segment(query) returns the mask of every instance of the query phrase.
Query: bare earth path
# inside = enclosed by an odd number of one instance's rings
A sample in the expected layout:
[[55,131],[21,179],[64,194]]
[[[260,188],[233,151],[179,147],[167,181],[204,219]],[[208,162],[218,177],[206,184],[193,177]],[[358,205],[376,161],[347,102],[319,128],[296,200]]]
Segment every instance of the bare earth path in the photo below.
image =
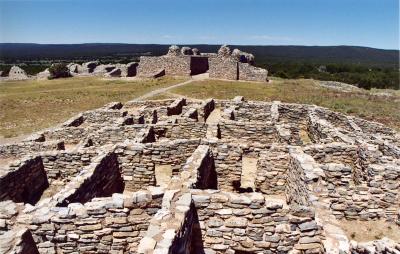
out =
[[190,83],[194,80],[190,80],[180,83],[164,88],[157,89],[143,95],[132,100],[134,101],[138,101],[145,100],[147,99],[155,96],[165,92],[171,89],[185,85]]
[[167,87],[154,90],[141,96],[134,99],[132,100],[135,101],[141,101],[155,96],[166,92],[169,90],[179,87],[183,86],[190,83],[194,81],[208,79],[208,73],[204,73],[206,74],[201,74],[192,76],[190,80],[183,82]]

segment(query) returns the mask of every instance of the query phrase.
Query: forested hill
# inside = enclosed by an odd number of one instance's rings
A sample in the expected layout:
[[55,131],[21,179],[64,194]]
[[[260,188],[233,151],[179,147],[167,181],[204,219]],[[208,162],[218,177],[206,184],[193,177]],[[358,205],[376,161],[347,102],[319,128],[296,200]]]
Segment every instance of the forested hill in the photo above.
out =
[[[287,61],[292,62],[306,62],[316,64],[340,63],[341,64],[354,64],[367,66],[384,67],[392,67],[397,68],[399,64],[399,50],[387,50],[364,47],[352,46],[243,46],[231,45],[230,48],[237,48],[255,55],[256,61],[266,63],[283,62]],[[34,60],[71,59],[91,59],[107,57],[122,58],[128,56],[136,56],[145,54],[156,55],[161,55],[167,52],[169,45],[143,44],[122,44],[102,43],[80,44],[41,44],[19,43],[0,43],[0,60],[7,62],[11,62],[17,60],[24,61]],[[197,47],[202,52],[216,52],[221,45],[187,45],[191,47]]]
[[[270,75],[285,78],[310,78],[322,80],[334,80],[349,83],[365,88],[388,88],[399,89],[400,84],[399,63],[399,50],[387,50],[364,47],[350,46],[242,46],[230,45],[231,49],[237,48],[255,55],[255,61],[257,66],[268,69]],[[81,63],[85,61],[98,60],[103,63],[126,63],[139,60],[140,55],[164,55],[168,50],[169,45],[143,44],[115,44],[105,43],[97,44],[19,44],[5,43],[0,45],[0,70],[5,76],[13,64],[23,65],[23,69],[32,75],[44,70],[55,62],[74,62]],[[192,47],[196,47],[202,52],[217,52],[221,45],[186,45]]]

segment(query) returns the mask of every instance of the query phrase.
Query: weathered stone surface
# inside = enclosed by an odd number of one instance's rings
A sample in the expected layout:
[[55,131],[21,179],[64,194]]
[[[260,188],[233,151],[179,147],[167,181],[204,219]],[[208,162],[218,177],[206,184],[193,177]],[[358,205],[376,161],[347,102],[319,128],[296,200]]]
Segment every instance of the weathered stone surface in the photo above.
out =
[[25,71],[21,68],[17,66],[12,66],[9,72],[8,77],[11,80],[23,80],[28,79],[28,76]]

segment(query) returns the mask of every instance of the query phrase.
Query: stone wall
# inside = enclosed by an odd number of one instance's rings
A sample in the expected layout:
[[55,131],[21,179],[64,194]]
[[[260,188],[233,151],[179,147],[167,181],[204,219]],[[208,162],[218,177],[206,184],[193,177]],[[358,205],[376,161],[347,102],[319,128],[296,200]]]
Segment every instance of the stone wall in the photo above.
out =
[[313,218],[305,216],[295,216],[290,213],[289,208],[285,205],[285,201],[277,199],[270,199],[258,193],[237,195],[232,193],[203,191],[193,190],[192,193],[194,202],[197,210],[201,228],[202,238],[196,241],[203,241],[204,250],[213,253],[237,253],[234,251],[241,251],[255,253],[266,251],[273,253],[287,253],[293,249],[301,251],[312,250],[316,253],[322,252],[320,230]]
[[18,143],[14,143],[10,144],[0,145],[0,159],[3,158],[16,157],[20,158],[27,155],[34,153],[45,151],[54,150],[63,150],[65,149],[63,141],[51,141],[45,142],[25,141],[27,142]]
[[147,186],[156,186],[155,171],[155,165],[171,165],[172,169],[172,175],[178,175],[186,161],[197,147],[199,144],[199,140],[194,139],[192,140],[184,140],[168,141],[156,143],[120,145],[115,150],[118,155],[118,158],[125,183],[125,190],[135,191]]
[[104,156],[100,155],[96,160],[100,160],[98,162],[85,168],[85,173],[78,176],[64,187],[55,197],[58,203],[57,206],[66,206],[70,203],[78,202],[80,203],[84,203],[95,197],[103,197],[110,196],[114,193],[121,193],[124,189],[124,182],[121,173],[116,153],[109,153]]
[[18,161],[1,170],[0,183],[0,201],[9,200],[16,202],[21,202],[35,204],[40,198],[43,192],[49,185],[45,170],[44,169],[42,159],[39,157],[35,157],[26,159],[22,161]]
[[38,250],[35,243],[29,230],[20,228],[13,230],[9,231],[2,235],[0,235],[0,253],[4,253],[23,254],[39,254]]
[[268,80],[268,71],[265,69],[256,67],[248,63],[243,63],[239,62],[238,65],[238,73],[239,71],[238,78],[240,80],[259,81],[263,82],[267,82]]
[[55,212],[48,221],[36,221],[33,225],[29,226],[39,249],[40,253],[50,253],[55,251],[58,253],[70,253],[76,251],[83,253],[105,253],[122,252],[137,253],[137,246],[147,229],[151,218],[157,211],[160,207],[161,200],[159,196],[153,196],[148,190],[127,194],[115,194],[111,197],[107,198],[96,198],[91,201],[84,204],[76,203],[72,203],[67,207],[60,207],[54,210]]
[[219,123],[220,131],[221,135],[221,139],[228,141],[235,142],[249,142],[270,143],[278,142],[279,138],[275,126],[269,122],[259,123],[253,123],[237,122],[225,120]]
[[191,75],[191,56],[163,56],[159,57],[149,56],[141,56],[139,65],[138,70],[138,76],[146,76],[158,70],[165,69],[165,75],[187,76]]
[[265,194],[276,195],[281,195],[285,193],[287,172],[288,170],[290,158],[288,154],[288,148],[283,146],[282,147],[276,146],[278,147],[272,147],[268,150],[260,152],[257,167],[256,190],[261,192]]
[[212,78],[236,80],[238,79],[238,64],[236,60],[234,58],[230,57],[225,58],[217,57],[210,57],[209,60],[209,77]]
[[172,124],[167,124],[159,123],[153,127],[156,135],[158,139],[162,138],[175,139],[183,139],[200,138],[204,137],[207,131],[207,126],[205,123],[189,122],[182,122],[178,123]]
[[50,183],[55,180],[67,180],[76,175],[81,171],[84,167],[89,165],[93,157],[97,156],[97,152],[91,149],[82,149],[78,151],[73,151],[47,152],[40,155],[42,159],[44,168],[45,172],[46,170],[47,177]]

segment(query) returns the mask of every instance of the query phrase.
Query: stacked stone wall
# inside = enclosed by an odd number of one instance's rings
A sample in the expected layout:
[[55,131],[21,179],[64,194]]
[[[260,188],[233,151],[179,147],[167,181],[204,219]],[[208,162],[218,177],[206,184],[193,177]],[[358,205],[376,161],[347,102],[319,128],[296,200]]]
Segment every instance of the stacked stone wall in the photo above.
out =
[[191,74],[191,56],[163,56],[159,57],[147,56],[141,56],[139,65],[138,70],[138,76],[145,76],[159,70],[164,69],[165,71],[165,75],[169,75],[188,76]]
[[47,151],[52,150],[64,150],[64,145],[63,141],[54,141],[42,142],[29,141],[21,143],[11,144],[0,145],[0,159],[3,158],[16,157],[20,158],[27,155],[39,152]]
[[288,147],[272,147],[271,149],[261,152],[258,161],[257,166],[256,189],[261,192],[266,194],[273,195],[284,195],[286,186],[286,182],[287,172],[289,166],[289,162]]
[[9,166],[1,170],[0,183],[0,201],[9,200],[16,202],[21,202],[35,204],[40,198],[43,192],[49,185],[48,181],[41,157],[37,156],[37,157],[25,159],[10,165]]
[[110,196],[114,193],[121,193],[124,189],[124,182],[121,173],[116,153],[110,153],[100,159],[100,161],[93,165],[86,166],[86,172],[82,175],[77,176],[77,177],[63,188],[55,197],[59,206],[66,206],[70,203],[78,202],[81,203],[85,203],[95,197],[103,197]]
[[219,124],[221,136],[221,139],[232,142],[238,142],[242,141],[249,142],[270,143],[274,143],[280,141],[274,125],[271,122],[257,123],[235,122],[226,120],[227,121],[220,122]]
[[155,171],[155,165],[171,165],[173,175],[178,175],[186,161],[197,147],[199,144],[199,140],[193,139],[195,140],[178,140],[169,142],[140,144],[135,144],[123,146],[117,146],[116,151],[125,183],[125,190],[135,191],[147,186],[156,186]]
[[294,249],[301,251],[306,247],[315,251],[321,251],[321,243],[320,230],[313,218],[305,216],[301,217],[291,215],[289,209],[285,205],[285,201],[277,199],[270,199],[258,193],[246,194],[241,195],[223,192],[209,193],[211,192],[192,190],[193,199],[198,212],[198,217],[200,221],[204,250],[214,253],[233,253],[236,251],[242,251],[256,253],[264,251],[268,251],[271,253],[287,253]]
[[237,62],[234,58],[230,57],[222,58],[224,57],[210,57],[209,60],[209,77],[212,78],[216,78],[232,80],[237,80],[238,78],[238,64]]
[[50,182],[57,180],[65,180],[69,179],[79,173],[84,167],[89,165],[93,157],[97,156],[97,152],[90,149],[75,151],[64,152],[66,151],[58,152],[47,152],[40,155],[42,159],[45,171]]
[[265,69],[259,68],[252,65],[248,63],[243,63],[239,62],[238,65],[238,73],[239,71],[238,79],[241,80],[258,81],[263,82],[267,82],[268,80],[268,71]]
[[129,195],[115,194],[109,198],[95,198],[92,202],[88,202],[83,205],[79,203],[72,203],[67,207],[60,207],[55,210],[55,214],[47,221],[36,221],[29,227],[38,246],[40,253],[46,253],[54,251],[58,253],[71,253],[75,251],[82,253],[103,253],[122,252],[137,253],[137,246],[149,226],[149,222],[152,217],[160,207],[161,197],[153,196],[149,192],[141,191]]

